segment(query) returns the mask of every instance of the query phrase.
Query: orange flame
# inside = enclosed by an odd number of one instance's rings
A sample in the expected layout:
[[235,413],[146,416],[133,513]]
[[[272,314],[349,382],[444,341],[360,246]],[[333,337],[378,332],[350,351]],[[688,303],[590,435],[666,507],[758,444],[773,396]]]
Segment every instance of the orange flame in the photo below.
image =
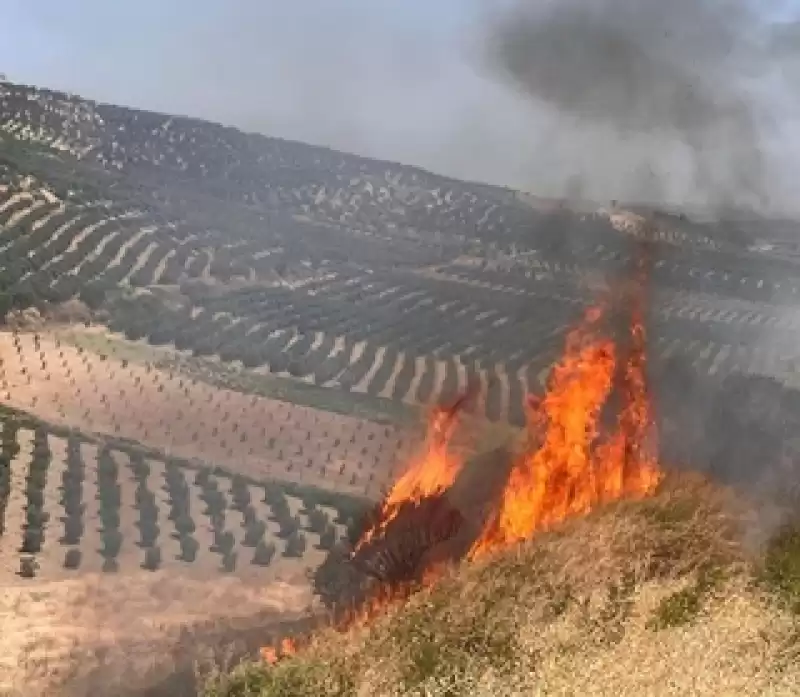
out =
[[601,308],[591,308],[584,325],[567,336],[565,357],[553,369],[546,394],[530,413],[530,428],[534,434],[543,423],[545,431],[539,447],[535,447],[536,438],[517,462],[511,472],[497,512],[471,550],[471,556],[476,556],[495,547],[507,545],[527,537],[536,530],[549,525],[570,515],[586,512],[593,502],[596,486],[593,469],[590,465],[590,448],[597,435],[597,425],[601,409],[611,389],[615,365],[615,351],[611,341],[590,340],[590,328],[602,315]]
[[632,305],[628,359],[624,366],[623,385],[623,403],[616,430],[611,439],[598,449],[597,460],[602,485],[601,500],[605,502],[625,496],[634,497],[649,494],[658,484],[662,475],[657,465],[655,434],[646,377],[646,335],[644,325],[643,296],[635,291],[630,295]]
[[[544,397],[528,397],[528,444],[516,461],[496,509],[468,553],[470,559],[516,543],[573,516],[584,514],[599,505],[625,497],[643,497],[653,492],[663,477],[657,463],[654,422],[646,378],[646,340],[645,319],[646,257],[641,257],[634,283],[623,290],[622,299],[630,310],[627,340],[621,348],[599,330],[608,313],[606,304],[588,309],[581,325],[568,334],[563,357],[553,368]],[[436,407],[431,413],[423,451],[396,482],[377,509],[374,521],[355,546],[355,552],[384,533],[406,503],[419,504],[426,498],[443,494],[454,484],[464,465],[463,459],[450,448],[467,394],[450,407]],[[408,598],[415,588],[411,585],[380,586],[371,598],[336,623],[341,631],[367,622]],[[615,425],[606,437],[601,437],[602,412],[616,386],[622,399]],[[291,640],[283,640],[279,649],[264,646],[261,657],[272,664],[298,650]],[[443,573],[443,566],[423,570],[423,585],[434,583]]]
[[392,608],[403,604],[416,589],[413,584],[394,584],[396,585],[383,584],[377,587],[373,593],[361,604],[351,609],[337,620],[336,626],[338,630],[343,632],[352,628],[368,624],[377,617],[386,613]]
[[260,653],[262,660],[270,664],[275,664],[280,660],[296,653],[297,647],[293,639],[287,637],[282,639],[278,647],[272,646],[261,646]]
[[[424,498],[442,493],[453,484],[463,465],[461,457],[451,451],[450,446],[457,428],[461,411],[470,396],[465,394],[448,407],[436,406],[431,412],[427,425],[425,446],[422,452],[389,491],[378,509],[373,526],[366,531],[356,545],[354,552],[385,532],[390,523],[396,518],[402,506],[408,502],[420,503]],[[415,589],[414,584],[380,585],[371,596],[358,606],[345,613],[334,625],[342,632],[356,626],[366,624],[392,607],[403,603]],[[261,659],[272,665],[296,653],[300,647],[290,639],[284,639],[279,648],[264,645],[260,650]],[[439,572],[435,569],[428,569],[423,580],[424,585],[432,583]]]
[[438,406],[434,407],[428,420],[425,446],[421,455],[414,460],[404,474],[393,485],[381,504],[376,514],[376,521],[362,536],[354,548],[356,552],[370,541],[385,532],[387,527],[397,516],[403,504],[410,502],[418,504],[423,498],[440,494],[447,490],[455,481],[463,465],[463,459],[451,450],[450,446],[459,422],[459,415],[468,396],[464,395],[449,407]]
[[[553,369],[546,394],[541,401],[533,404],[529,427],[532,432],[543,431],[543,436],[533,442],[515,463],[497,509],[472,547],[468,556],[473,558],[520,541],[569,517],[587,513],[599,504],[625,497],[640,497],[653,492],[661,478],[655,455],[653,421],[646,380],[646,343],[643,284],[639,282],[624,297],[632,308],[626,360],[620,362],[614,342],[594,336],[593,327],[603,316],[603,308],[593,308],[587,314],[583,324],[568,335],[564,357]],[[607,440],[597,444],[601,412],[610,394],[620,363],[622,404],[615,430]]]

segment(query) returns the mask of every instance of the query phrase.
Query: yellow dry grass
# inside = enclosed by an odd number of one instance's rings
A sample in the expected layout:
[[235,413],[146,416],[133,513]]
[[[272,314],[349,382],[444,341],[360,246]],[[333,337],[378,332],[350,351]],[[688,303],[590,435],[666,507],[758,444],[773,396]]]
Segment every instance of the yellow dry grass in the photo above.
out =
[[691,477],[668,481],[657,498],[637,503],[621,503],[567,524],[528,543],[477,564],[465,564],[369,626],[352,629],[345,637],[332,630],[317,635],[307,650],[273,668],[247,664],[211,682],[207,695],[233,697],[411,695],[451,696],[574,695],[796,695],[800,681],[800,619],[754,580],[759,557],[742,546],[743,536],[755,522],[749,510],[731,493]]

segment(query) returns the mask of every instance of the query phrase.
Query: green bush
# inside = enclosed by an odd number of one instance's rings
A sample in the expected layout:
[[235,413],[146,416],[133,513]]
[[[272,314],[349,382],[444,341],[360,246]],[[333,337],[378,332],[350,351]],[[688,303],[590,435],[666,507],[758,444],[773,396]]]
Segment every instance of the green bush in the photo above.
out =
[[320,509],[315,508],[308,513],[308,530],[312,532],[320,535],[327,529],[330,524],[330,520],[328,515]]
[[302,557],[307,547],[305,535],[298,529],[287,538],[284,556],[298,558]]
[[288,515],[279,521],[280,529],[277,535],[282,538],[287,539],[301,530],[301,522],[299,516],[293,516]]
[[65,569],[74,570],[79,568],[82,560],[82,555],[80,549],[70,549],[66,552],[63,565]]
[[762,583],[776,594],[783,604],[796,613],[800,613],[800,526],[791,526],[783,529],[774,537],[768,546],[759,578]]
[[335,526],[328,524],[324,531],[321,533],[318,546],[321,550],[330,551],[336,545],[337,539],[337,532]]
[[253,564],[260,566],[268,566],[272,561],[277,551],[274,543],[265,543],[262,539],[256,547],[253,559]]
[[159,569],[161,565],[161,551],[159,547],[156,546],[147,548],[145,552],[145,558],[142,564],[142,568],[149,571],[155,571]]

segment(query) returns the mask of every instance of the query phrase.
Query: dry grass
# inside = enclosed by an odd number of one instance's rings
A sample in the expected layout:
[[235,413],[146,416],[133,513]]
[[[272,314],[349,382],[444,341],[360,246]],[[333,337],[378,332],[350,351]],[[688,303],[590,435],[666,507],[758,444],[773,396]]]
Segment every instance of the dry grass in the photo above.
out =
[[670,481],[656,498],[638,503],[622,503],[566,525],[531,542],[480,563],[464,565],[368,627],[355,628],[344,637],[331,630],[318,634],[308,649],[272,668],[250,663],[212,679],[206,692],[209,697],[420,695],[794,695],[800,682],[800,618],[785,601],[795,589],[789,543],[763,549],[756,555],[742,545],[744,534],[754,523],[749,510],[730,493],[688,476]]

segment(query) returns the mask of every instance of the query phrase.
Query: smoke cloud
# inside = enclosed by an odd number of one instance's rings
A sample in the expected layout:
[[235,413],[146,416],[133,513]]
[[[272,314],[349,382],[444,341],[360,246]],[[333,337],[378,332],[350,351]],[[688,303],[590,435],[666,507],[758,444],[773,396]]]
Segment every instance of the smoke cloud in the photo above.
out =
[[[744,0],[543,0],[524,2],[520,0],[494,12],[487,20],[486,58],[492,73],[545,110],[553,112],[565,121],[551,141],[562,154],[562,161],[575,166],[571,184],[595,194],[606,188],[619,188],[617,199],[686,202],[720,208],[731,206],[769,209],[781,196],[775,152],[770,152],[779,123],[778,105],[792,78],[781,70],[789,58],[800,56],[800,48],[763,12]],[[590,156],[592,164],[570,156],[566,141],[580,129],[579,144]]]
[[143,0],[136,4],[81,0],[75,6],[49,0],[36,3],[8,0],[3,19],[15,30],[0,47],[0,65],[11,79],[70,90],[104,101],[208,118],[255,131],[417,165],[452,176],[513,186],[544,196],[571,196],[606,202],[611,199],[722,207],[735,203],[775,210],[797,204],[788,182],[796,179],[800,115],[791,85],[800,77],[797,25],[773,23],[780,12],[762,0],[628,0],[441,0],[433,4],[417,0],[395,3],[342,0],[336,3],[197,0]]

